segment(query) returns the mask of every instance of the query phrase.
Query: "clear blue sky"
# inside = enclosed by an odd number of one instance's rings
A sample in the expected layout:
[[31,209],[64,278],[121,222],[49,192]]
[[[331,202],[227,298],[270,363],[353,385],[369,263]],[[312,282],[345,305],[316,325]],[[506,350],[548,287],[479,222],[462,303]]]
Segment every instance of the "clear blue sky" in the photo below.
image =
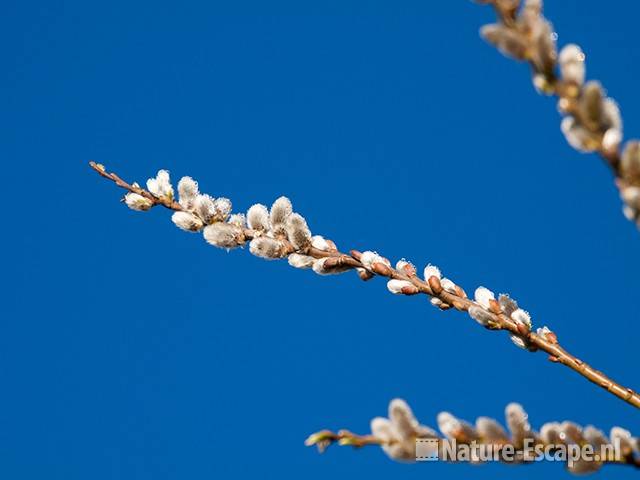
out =
[[[237,210],[287,194],[315,232],[333,238],[341,248],[375,249],[395,260],[404,256],[422,266],[431,261],[470,291],[480,284],[512,295],[531,312],[536,325],[550,324],[569,349],[620,380],[640,388],[638,366],[640,234],[622,217],[616,191],[599,158],[574,152],[563,140],[554,101],[535,94],[526,68],[504,58],[478,38],[478,28],[493,19],[490,9],[463,0],[436,2],[331,1],[309,6],[298,2],[108,2],[29,1],[5,3],[0,23],[1,77],[0,152],[4,185],[3,274],[0,344],[0,477],[15,479],[148,479],[267,478],[291,479],[364,478],[568,478],[559,464],[524,467],[394,464],[377,449],[333,449],[322,456],[302,445],[307,434],[324,427],[368,431],[369,418],[384,413],[391,398],[405,397],[423,422],[434,426],[437,412],[446,409],[468,420],[484,414],[502,419],[503,406],[512,400],[524,403],[536,428],[544,421],[569,419],[603,428],[621,424],[640,434],[639,413],[566,369],[515,348],[504,335],[487,332],[461,314],[437,311],[423,299],[388,295],[382,280],[363,284],[352,274],[328,279],[251,257],[245,250],[225,253],[173,227],[166,211],[134,213],[118,203],[120,192],[88,170],[87,161],[94,158],[130,180],[144,181],[159,168],[197,178],[205,192],[231,198]],[[560,0],[547,3],[561,43],[578,42],[587,52],[589,77],[601,79],[611,95],[621,103],[627,135],[640,135],[638,6],[626,1]],[[636,472],[611,467],[606,478],[632,478]]]

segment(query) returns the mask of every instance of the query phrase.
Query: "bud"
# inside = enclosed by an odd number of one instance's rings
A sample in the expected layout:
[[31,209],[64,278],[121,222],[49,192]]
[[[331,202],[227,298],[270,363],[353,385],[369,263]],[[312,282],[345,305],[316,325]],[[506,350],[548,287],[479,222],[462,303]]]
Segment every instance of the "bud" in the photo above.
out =
[[628,186],[621,189],[621,197],[625,203],[634,209],[640,209],[640,187]]
[[173,188],[170,182],[170,178],[168,170],[159,170],[155,178],[149,178],[147,181],[147,190],[155,196],[155,197],[173,200]]
[[506,421],[508,428],[511,432],[512,440],[516,448],[522,448],[524,443],[524,438],[532,438],[532,432],[531,427],[528,421],[528,416],[521,405],[517,403],[511,403],[506,406],[505,413]]
[[563,444],[560,431],[561,427],[560,423],[556,422],[550,422],[543,424],[540,430],[540,436],[542,440],[545,444],[555,444],[553,445]]
[[216,219],[216,211],[213,197],[206,194],[200,194],[195,198],[194,203],[194,209],[196,214],[202,219],[205,224],[209,224],[213,223]]
[[244,214],[231,214],[228,220],[228,223],[231,224],[235,225],[241,228],[245,228],[246,226],[246,218]]
[[456,286],[454,282],[447,278],[442,278],[440,282],[443,289],[449,293],[456,294],[458,293],[456,289]]
[[304,218],[300,214],[295,213],[288,216],[286,224],[286,231],[288,239],[296,250],[300,250],[308,247],[311,243],[311,233]]
[[631,454],[636,448],[634,440],[630,432],[622,427],[614,426],[610,432],[610,439],[612,444],[615,445],[619,441],[621,455],[624,457]]
[[622,140],[622,133],[619,129],[615,128],[609,128],[605,133],[602,140],[602,146],[603,150],[607,153],[611,153],[616,152]]
[[481,306],[486,309],[490,309],[490,300],[495,300],[494,293],[488,289],[484,287],[478,287],[475,291],[474,297],[476,302]]
[[438,414],[437,419],[438,427],[444,436],[450,439],[454,439],[462,443],[467,444],[478,438],[478,434],[472,426],[466,422],[457,418],[448,412],[442,412]]
[[373,264],[376,263],[380,263],[390,267],[390,261],[373,251],[364,251],[360,257],[360,261],[366,269],[372,270]]
[[503,444],[508,442],[509,438],[502,426],[494,419],[487,417],[479,417],[476,421],[476,429],[483,443],[488,444]]
[[554,332],[553,332],[546,326],[541,327],[543,328],[537,328],[536,333],[537,335],[550,342],[550,343],[557,344],[557,338]]
[[381,447],[388,456],[394,460],[399,461],[415,461],[415,448],[406,449],[406,442],[402,442],[391,422],[387,418],[377,417],[371,421],[371,429],[372,435],[382,441]]
[[510,317],[513,312],[518,309],[517,302],[506,294],[500,294],[498,297],[498,302],[504,314]]
[[494,316],[484,309],[480,307],[476,306],[471,306],[468,311],[469,316],[476,321],[481,325],[489,328],[495,324]]
[[203,228],[203,223],[201,219],[195,215],[188,212],[178,211],[173,214],[171,218],[175,225],[179,228],[186,231],[193,232],[197,232]]
[[182,177],[178,183],[179,203],[183,208],[187,209],[191,209],[198,193],[198,185],[196,181],[190,177],[186,176]]
[[314,258],[309,256],[303,255],[297,253],[293,253],[288,256],[288,261],[289,265],[295,268],[306,269],[311,268],[315,260]]
[[281,241],[267,237],[257,237],[250,241],[250,252],[254,255],[269,260],[282,258],[286,255],[285,246]]
[[489,24],[483,26],[480,30],[480,34],[484,40],[493,45],[504,55],[519,60],[525,60],[527,52],[527,44],[525,39],[520,33],[500,24]]
[[281,196],[272,205],[270,213],[270,222],[274,233],[284,233],[286,221],[293,211],[291,201],[287,197]]
[[316,259],[313,263],[312,268],[314,272],[320,275],[330,275],[339,274],[344,272],[350,270],[350,268],[345,266],[338,266],[332,265],[332,262],[326,263],[332,258],[330,257],[320,259]]
[[254,230],[261,231],[268,231],[270,227],[269,214],[267,207],[261,204],[255,204],[251,206],[247,212],[247,223],[249,228]]
[[311,239],[311,243],[312,247],[322,251],[332,251],[331,246],[329,242],[323,237],[319,235],[314,235]]
[[400,259],[396,264],[395,269],[406,275],[410,276],[414,276],[416,273],[416,269],[414,265],[410,262],[409,262],[404,259]]
[[585,73],[585,55],[579,46],[575,44],[567,44],[561,51],[559,55],[559,61],[560,69],[563,80],[574,84],[580,86],[584,83]]
[[521,337],[517,335],[513,334],[510,334],[510,339],[514,345],[515,345],[519,348],[527,350],[527,344],[525,340]]
[[147,198],[135,193],[129,192],[124,197],[124,202],[130,209],[138,211],[146,211],[150,209],[153,205],[153,201]]
[[409,281],[392,279],[387,282],[387,287],[390,292],[394,294],[406,294],[404,295],[414,294],[419,292],[418,288]]
[[439,268],[434,265],[428,264],[425,268],[423,274],[424,274],[424,278],[427,282],[431,276],[434,276],[439,279],[442,277]]
[[215,223],[204,228],[203,235],[206,241],[210,244],[220,248],[225,248],[229,249],[237,247],[246,243],[242,229],[234,225],[223,223]]
[[522,309],[519,308],[512,312],[510,316],[512,320],[518,324],[524,325],[530,330],[532,326],[531,319],[529,313]]
[[221,197],[215,199],[213,204],[215,221],[225,221],[229,216],[232,209],[232,204],[230,200],[226,198]]
[[634,140],[626,143],[626,144],[621,157],[621,164],[620,164],[622,176],[627,180],[636,182],[640,181],[640,141]]
[[604,116],[604,94],[600,83],[596,81],[590,81],[585,84],[578,100],[578,107],[581,114],[580,118],[587,128],[593,131],[597,131],[600,127]]
[[570,146],[579,151],[584,152],[591,152],[597,149],[599,145],[599,140],[597,136],[578,123],[572,116],[566,116],[561,123],[561,130]]
[[407,403],[403,399],[396,398],[390,402],[389,409],[389,418],[396,431],[401,439],[408,439],[413,441],[417,434],[419,424]]

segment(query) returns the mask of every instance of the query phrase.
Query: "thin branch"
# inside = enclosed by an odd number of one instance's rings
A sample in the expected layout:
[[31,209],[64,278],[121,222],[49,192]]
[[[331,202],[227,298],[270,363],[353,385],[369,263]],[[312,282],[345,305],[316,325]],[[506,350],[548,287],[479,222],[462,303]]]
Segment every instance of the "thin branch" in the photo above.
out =
[[[371,422],[372,434],[360,435],[347,430],[333,431],[323,430],[309,436],[304,443],[308,446],[316,446],[321,453],[333,444],[358,448],[374,445],[381,447],[390,458],[399,461],[439,460],[478,463],[485,461],[496,460],[512,464],[529,464],[541,458],[562,459],[570,473],[579,474],[594,473],[604,465],[621,465],[640,469],[640,440],[621,427],[613,427],[609,436],[592,426],[582,427],[572,422],[550,422],[542,425],[539,432],[532,429],[527,414],[519,403],[511,403],[504,410],[509,433],[494,419],[480,416],[473,425],[457,418],[448,412],[442,412],[436,417],[441,436],[434,430],[419,423],[408,404],[399,398],[390,402],[388,417],[376,417]],[[451,459],[451,452],[455,452],[455,457]]]
[[[388,260],[374,253],[351,250],[348,254],[338,251],[334,243],[321,237],[317,242],[312,238],[304,219],[297,214],[292,214],[290,201],[282,196],[271,209],[272,225],[261,226],[269,221],[260,219],[260,215],[267,215],[265,206],[256,205],[248,211],[249,226],[245,222],[244,216],[237,214],[229,217],[231,205],[227,199],[218,199],[227,209],[223,214],[217,213],[212,197],[197,193],[197,184],[189,177],[184,177],[177,186],[182,195],[179,202],[173,201],[173,189],[169,182],[168,172],[160,171],[158,178],[148,180],[159,195],[124,181],[114,173],[107,173],[104,166],[90,161],[90,166],[103,177],[129,192],[125,197],[126,202],[132,209],[146,210],[159,204],[176,212],[172,219],[181,229],[192,231],[203,231],[206,240],[213,245],[224,248],[234,248],[250,242],[250,253],[265,258],[274,259],[288,257],[290,264],[299,268],[310,267],[319,274],[330,274],[353,270],[365,281],[377,275],[389,279],[387,286],[392,293],[407,295],[423,294],[431,297],[431,303],[443,310],[453,308],[468,313],[473,319],[490,330],[505,330],[517,346],[533,352],[539,350],[547,353],[550,361],[564,365],[636,408],[640,408],[640,395],[592,367],[567,351],[559,344],[556,334],[546,327],[533,332],[528,314],[517,307],[517,303],[505,295],[495,299],[492,292],[482,287],[476,290],[475,301],[469,299],[463,289],[448,279],[442,278],[439,270],[432,266],[425,268],[425,280],[418,277],[414,266],[405,261],[399,261],[394,269]],[[285,218],[279,219],[275,210],[288,210]],[[141,208],[137,202],[141,198],[147,202]],[[165,186],[156,185],[162,175]]]

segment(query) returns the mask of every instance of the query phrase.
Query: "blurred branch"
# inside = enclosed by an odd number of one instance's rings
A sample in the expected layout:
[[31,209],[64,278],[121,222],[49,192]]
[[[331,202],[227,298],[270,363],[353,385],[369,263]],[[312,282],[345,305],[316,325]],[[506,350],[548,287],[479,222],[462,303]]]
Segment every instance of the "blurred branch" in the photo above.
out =
[[[442,412],[436,417],[441,436],[435,430],[420,424],[405,401],[396,398],[389,405],[388,418],[378,417],[371,421],[371,434],[359,435],[343,429],[336,433],[329,430],[323,430],[309,436],[305,442],[306,446],[317,446],[321,453],[334,443],[343,446],[363,447],[370,445],[380,446],[389,457],[395,460],[409,462],[435,458],[442,460],[470,462],[476,464],[491,460],[498,460],[511,464],[527,464],[544,457],[564,460],[566,468],[573,474],[583,474],[596,472],[604,465],[622,465],[640,468],[640,439],[632,437],[631,433],[620,427],[613,427],[608,438],[604,433],[592,426],[582,427],[570,421],[545,423],[538,432],[532,429],[527,414],[519,403],[510,403],[505,410],[508,433],[495,419],[480,416],[473,425],[457,418],[448,412]],[[458,454],[451,460],[445,452],[445,442]],[[475,447],[466,451],[472,454],[465,455],[464,446]]]
[[538,328],[534,334],[529,314],[520,308],[515,301],[506,295],[501,295],[496,299],[493,292],[483,287],[477,288],[472,301],[461,287],[443,276],[437,267],[429,265],[424,269],[424,278],[418,278],[415,266],[403,259],[397,262],[394,269],[389,260],[372,251],[360,252],[352,249],[349,253],[340,252],[332,241],[317,235],[312,236],[305,219],[293,211],[291,203],[286,197],[278,198],[269,211],[264,205],[256,204],[246,214],[231,214],[231,202],[225,198],[215,198],[199,192],[197,183],[191,177],[183,177],[178,184],[179,201],[174,201],[174,195],[168,172],[161,170],[156,177],[148,180],[146,191],[135,183],[129,184],[113,173],[108,173],[103,165],[90,162],[90,166],[97,172],[128,192],[124,198],[125,203],[134,210],[148,210],[158,204],[175,211],[171,219],[181,229],[192,232],[201,232],[208,243],[221,248],[230,249],[249,244],[250,253],[265,259],[287,258],[290,265],[297,268],[312,268],[317,274],[328,275],[355,270],[363,281],[378,276],[388,279],[387,287],[391,293],[402,295],[428,295],[432,304],[442,310],[454,309],[464,312],[487,329],[506,331],[515,345],[530,352],[541,351],[547,353],[550,361],[564,365],[636,408],[640,408],[640,395],[615,381],[571,354],[559,344],[556,334],[546,327]]
[[558,110],[564,117],[561,123],[561,129],[569,144],[580,152],[598,152],[615,176],[615,182],[624,203],[623,211],[626,217],[640,226],[640,141],[629,140],[622,151],[623,127],[620,111],[616,102],[607,96],[598,81],[585,82],[585,55],[580,47],[574,44],[567,45],[558,53],[556,47],[557,36],[551,24],[542,14],[542,0],[525,0],[521,8],[519,0],[478,0],[477,3],[492,5],[496,11],[498,23],[482,26],[481,33],[482,37],[508,57],[529,63],[532,73],[534,86],[541,94],[558,96]]

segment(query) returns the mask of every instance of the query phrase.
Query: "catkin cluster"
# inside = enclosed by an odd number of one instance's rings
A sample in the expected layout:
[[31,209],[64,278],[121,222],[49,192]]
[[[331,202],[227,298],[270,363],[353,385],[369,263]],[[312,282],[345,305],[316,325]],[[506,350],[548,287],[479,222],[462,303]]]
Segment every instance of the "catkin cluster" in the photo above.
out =
[[482,0],[478,3],[492,4],[498,13],[499,22],[481,27],[481,34],[484,39],[495,46],[506,56],[530,63],[534,87],[543,94],[558,96],[558,109],[563,118],[560,127],[568,143],[579,152],[599,152],[612,168],[624,204],[623,211],[626,217],[640,225],[640,141],[628,140],[620,152],[623,139],[623,122],[618,104],[607,96],[599,81],[586,81],[585,53],[577,44],[567,44],[558,54],[556,44],[557,36],[550,22],[542,14],[542,0],[525,0],[521,6],[519,0]]
[[[530,426],[527,413],[519,403],[510,403],[505,410],[506,430],[494,418],[478,417],[473,425],[447,412],[440,412],[437,417],[437,423],[440,434],[430,427],[420,424],[407,403],[401,399],[395,399],[390,402],[387,417],[376,417],[370,421],[371,434],[367,436],[356,435],[346,430],[335,433],[325,430],[312,434],[305,442],[307,446],[316,445],[322,452],[334,442],[350,446],[380,445],[384,452],[394,460],[404,462],[416,462],[416,439],[444,439],[455,440],[458,445],[488,445],[499,449],[510,445],[517,454],[507,461],[511,463],[529,463],[536,460],[535,451],[545,451],[545,447],[566,445],[591,446],[595,453],[601,452],[598,462],[588,458],[581,458],[565,465],[570,472],[576,474],[594,473],[607,463],[614,463],[638,466],[640,459],[640,438],[633,437],[630,432],[620,427],[613,427],[608,437],[600,430],[591,425],[583,427],[571,421],[549,422],[542,425],[538,432]],[[472,463],[482,463],[482,458],[464,460]],[[443,448],[434,442],[429,448],[434,449]]]
[[[182,177],[177,185],[179,210],[174,212],[171,218],[176,226],[187,232],[202,232],[204,238],[209,244],[222,248],[231,249],[249,244],[249,251],[255,256],[266,259],[287,259],[291,266],[304,269],[309,268],[321,275],[334,275],[355,269],[361,279],[368,280],[378,273],[383,274],[392,272],[391,261],[374,251],[357,252],[360,267],[342,263],[332,256],[318,258],[310,255],[310,249],[330,253],[338,252],[333,242],[319,235],[312,235],[305,219],[299,214],[293,212],[291,201],[282,195],[268,208],[262,204],[255,204],[244,214],[232,213],[232,202],[226,198],[215,198],[207,194],[200,193],[198,184],[192,177]],[[496,315],[504,315],[517,326],[517,331],[509,334],[515,346],[525,349],[535,349],[528,341],[532,325],[530,314],[517,306],[517,302],[504,293],[496,298],[492,291],[484,287],[480,287],[475,290],[473,305],[467,309],[469,316],[483,326],[490,329],[499,329],[500,325],[496,323]],[[466,298],[466,292],[449,278],[443,277],[438,267],[428,264],[423,270],[423,280],[432,293],[430,303],[443,310],[453,307],[436,295],[443,290],[461,298]],[[395,270],[407,278],[390,278],[387,283],[388,292],[398,295],[412,295],[424,293],[414,281],[417,277],[416,267],[409,261],[402,259],[395,263]],[[174,191],[168,170],[160,170],[155,177],[147,180],[147,190],[153,198],[163,202],[174,202]],[[129,192],[124,197],[125,203],[133,210],[147,210],[155,204],[153,200],[137,193]],[[546,327],[537,328],[537,334],[555,341],[555,335]]]

